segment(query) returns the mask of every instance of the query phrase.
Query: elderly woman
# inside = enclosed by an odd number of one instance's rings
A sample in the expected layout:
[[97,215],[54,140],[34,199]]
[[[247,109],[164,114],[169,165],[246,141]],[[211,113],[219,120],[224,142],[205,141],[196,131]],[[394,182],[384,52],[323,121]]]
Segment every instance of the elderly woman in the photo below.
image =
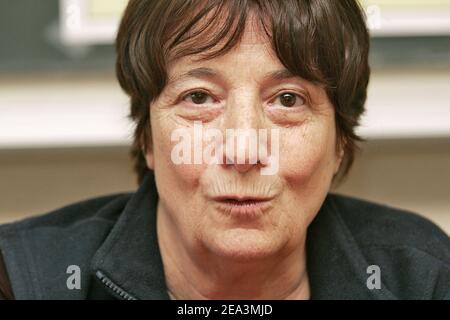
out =
[[358,137],[354,131],[363,112],[369,76],[368,56],[369,38],[362,11],[356,0],[335,1],[323,0],[238,0],[234,1],[204,0],[131,0],[126,8],[117,37],[117,76],[122,87],[131,99],[131,116],[136,126],[132,153],[140,187],[134,194],[110,195],[70,205],[43,216],[2,226],[0,230],[1,268],[0,285],[3,298],[30,299],[440,299],[450,298],[450,240],[446,234],[430,222],[414,214],[382,205],[330,193],[331,186],[346,174],[352,162]]

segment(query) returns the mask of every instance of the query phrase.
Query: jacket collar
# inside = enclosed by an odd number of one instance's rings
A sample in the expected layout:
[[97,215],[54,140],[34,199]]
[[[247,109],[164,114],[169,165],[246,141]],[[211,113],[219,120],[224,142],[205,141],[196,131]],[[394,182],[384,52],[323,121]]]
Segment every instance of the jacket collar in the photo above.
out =
[[[133,297],[140,299],[169,299],[166,286],[162,261],[157,238],[156,221],[156,212],[158,197],[153,173],[149,171],[136,193],[132,196],[109,235],[94,256],[91,267],[94,273],[99,271],[111,281]],[[365,282],[369,276],[366,271],[369,265],[346,225],[338,208],[333,201],[334,194],[328,194],[318,214],[309,227],[306,246],[307,254],[307,265],[312,299],[396,299],[383,283],[382,288],[369,290]]]
[[157,238],[156,219],[156,207],[158,199],[153,173],[149,172],[145,177],[139,188],[130,199],[112,230],[93,258],[91,268],[95,274],[99,271],[107,277],[115,284],[132,296],[138,299],[169,299],[166,288],[163,266]]

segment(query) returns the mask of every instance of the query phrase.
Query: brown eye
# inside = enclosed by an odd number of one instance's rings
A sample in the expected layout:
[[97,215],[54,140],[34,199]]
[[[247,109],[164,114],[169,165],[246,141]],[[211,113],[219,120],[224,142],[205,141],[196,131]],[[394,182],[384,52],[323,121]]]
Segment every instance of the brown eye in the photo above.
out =
[[197,91],[198,92],[193,92],[187,95],[191,98],[191,99],[194,104],[201,104],[205,103],[209,95],[203,92]]
[[303,105],[305,102],[303,98],[295,94],[289,93],[284,93],[279,96],[281,104],[285,107],[292,107],[296,105],[296,103],[299,103],[299,105]]
[[283,106],[290,107],[291,107],[295,104],[296,100],[296,97],[294,95],[286,93],[287,94],[283,94],[280,96],[280,100]]

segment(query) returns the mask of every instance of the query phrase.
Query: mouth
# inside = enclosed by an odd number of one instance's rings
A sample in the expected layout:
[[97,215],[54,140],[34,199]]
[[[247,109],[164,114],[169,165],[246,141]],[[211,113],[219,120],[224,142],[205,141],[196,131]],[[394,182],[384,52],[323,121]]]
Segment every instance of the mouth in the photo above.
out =
[[264,197],[248,195],[247,196],[239,195],[227,195],[223,196],[220,196],[212,198],[216,203],[219,210],[224,213],[231,216],[250,218],[256,218],[262,215],[272,207],[272,203],[273,197]]

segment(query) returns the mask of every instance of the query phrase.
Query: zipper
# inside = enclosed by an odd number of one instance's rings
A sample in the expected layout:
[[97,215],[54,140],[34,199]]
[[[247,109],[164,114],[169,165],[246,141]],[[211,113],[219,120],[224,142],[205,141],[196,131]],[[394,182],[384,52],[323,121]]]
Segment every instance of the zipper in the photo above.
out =
[[114,283],[111,279],[98,270],[97,272],[96,270],[96,276],[97,278],[120,298],[126,300],[136,300],[138,299],[128,293],[120,287]]

